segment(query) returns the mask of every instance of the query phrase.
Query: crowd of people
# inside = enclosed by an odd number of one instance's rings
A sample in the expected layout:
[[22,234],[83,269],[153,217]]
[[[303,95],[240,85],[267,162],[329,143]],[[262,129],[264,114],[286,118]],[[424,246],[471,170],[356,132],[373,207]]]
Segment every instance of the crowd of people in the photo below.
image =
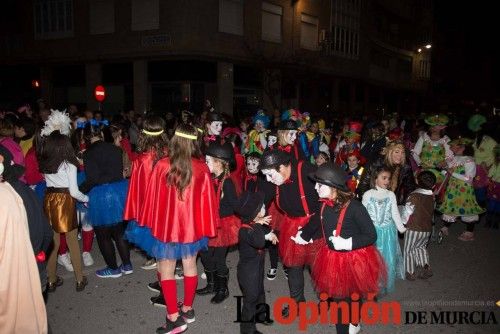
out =
[[[353,294],[363,297],[372,294],[384,296],[394,291],[396,279],[427,279],[433,276],[427,247],[432,237],[442,244],[456,220],[464,224],[464,231],[458,238],[465,243],[475,241],[474,228],[481,219],[487,227],[498,228],[500,208],[500,148],[496,132],[489,131],[498,116],[475,113],[464,119],[437,113],[413,118],[394,115],[381,119],[345,119],[332,122],[294,109],[285,110],[279,119],[271,119],[262,109],[252,117],[236,121],[219,113],[208,101],[200,116],[185,109],[177,115],[139,115],[132,111],[106,118],[101,110],[80,112],[73,104],[66,111],[48,110],[42,104],[36,113],[27,104],[14,111],[0,111],[0,229],[0,257],[9,259],[0,263],[0,284],[10,288],[0,289],[0,327],[12,332],[46,333],[48,325],[42,296],[55,292],[64,281],[57,274],[57,264],[74,273],[76,293],[85,290],[89,280],[83,269],[95,264],[91,254],[94,238],[106,265],[94,272],[98,278],[116,278],[134,273],[129,253],[132,246],[142,251],[145,256],[143,269],[157,269],[156,280],[147,286],[160,295],[151,299],[152,304],[166,307],[166,320],[156,333],[181,333],[195,320],[194,296],[208,296],[212,304],[219,304],[229,297],[228,280],[237,279],[243,294],[241,333],[258,333],[257,324],[273,325],[260,309],[265,302],[264,279],[275,280],[281,261],[291,297],[297,302],[304,301],[304,268],[310,267],[313,286],[318,293],[327,293],[330,300],[351,302]],[[337,324],[337,333],[358,333],[361,325],[353,321],[348,324]],[[226,264],[228,251],[236,246],[240,250],[237,269]],[[202,262],[205,286],[198,288],[197,258]],[[177,280],[183,280],[184,299],[180,303],[177,296]],[[266,270],[264,257],[267,250],[270,266]],[[286,306],[281,313],[288,317],[289,310]],[[399,240],[405,235],[402,250]]]

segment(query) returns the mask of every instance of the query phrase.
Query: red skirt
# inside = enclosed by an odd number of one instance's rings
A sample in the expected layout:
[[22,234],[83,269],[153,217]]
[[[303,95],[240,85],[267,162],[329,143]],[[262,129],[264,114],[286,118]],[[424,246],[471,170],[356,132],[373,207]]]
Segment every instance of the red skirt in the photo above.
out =
[[268,215],[272,216],[270,224],[270,227],[274,230],[279,231],[280,229],[281,224],[284,218],[284,215],[282,211],[278,209],[278,208],[273,200],[268,210]]
[[278,246],[279,254],[283,264],[288,267],[296,267],[306,265],[311,265],[317,253],[325,242],[321,239],[317,240],[310,244],[306,245],[298,245],[290,238],[296,235],[299,228],[305,226],[311,217],[291,217],[284,215],[280,229],[280,234]]
[[361,296],[366,297],[368,293],[372,293],[377,294],[380,288],[386,285],[385,284],[387,273],[385,264],[383,259],[376,247],[372,245],[367,247],[349,251],[341,252],[329,249],[325,243],[318,253],[312,267],[311,275],[314,287],[318,293],[326,292],[330,298],[341,298],[350,297],[353,293],[357,293]]
[[220,218],[219,223],[217,230],[217,234],[214,238],[210,238],[208,244],[209,247],[229,247],[238,244],[238,235],[241,224],[240,219],[234,215],[222,218]]

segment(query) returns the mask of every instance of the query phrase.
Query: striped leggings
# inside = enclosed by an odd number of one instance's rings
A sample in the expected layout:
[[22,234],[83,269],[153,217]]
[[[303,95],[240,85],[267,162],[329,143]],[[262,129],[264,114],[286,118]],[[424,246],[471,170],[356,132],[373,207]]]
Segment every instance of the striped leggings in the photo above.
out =
[[404,264],[406,272],[411,274],[415,273],[415,267],[417,266],[424,267],[425,264],[429,264],[429,256],[426,248],[430,238],[431,232],[420,232],[409,230],[405,231],[404,248]]

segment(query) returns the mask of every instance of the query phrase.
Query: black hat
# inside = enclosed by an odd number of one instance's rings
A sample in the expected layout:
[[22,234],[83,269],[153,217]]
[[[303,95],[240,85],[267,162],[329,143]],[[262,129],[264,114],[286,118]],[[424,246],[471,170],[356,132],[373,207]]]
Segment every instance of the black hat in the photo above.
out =
[[348,176],[346,172],[338,166],[330,163],[326,163],[317,168],[316,172],[309,174],[309,178],[314,181],[318,183],[333,187],[346,192],[348,192],[351,190],[347,187],[346,183]]
[[3,158],[4,171],[2,175],[3,179],[7,181],[17,180],[21,176],[24,174],[25,168],[22,166],[14,163],[12,159],[13,157],[11,153],[8,149],[1,145],[0,146],[0,154]]
[[265,169],[269,169],[277,167],[281,165],[286,165],[290,163],[290,155],[280,150],[270,150],[264,152],[261,158],[259,167],[261,170]]
[[288,119],[280,122],[278,128],[278,130],[296,130],[298,129],[297,122],[293,121],[295,120]]
[[236,211],[235,209],[237,215],[240,216],[241,220],[246,223],[253,221],[257,216],[261,209],[264,203],[264,195],[260,192],[256,192],[245,191],[241,195],[238,201],[238,205]]
[[223,122],[224,120],[221,114],[214,112],[210,112],[207,118],[209,122],[211,122],[218,121]]
[[208,147],[205,153],[206,155],[221,159],[226,161],[230,163],[235,160],[234,155],[234,151],[232,146],[231,143],[227,142],[223,144],[221,144],[217,142],[211,142]]

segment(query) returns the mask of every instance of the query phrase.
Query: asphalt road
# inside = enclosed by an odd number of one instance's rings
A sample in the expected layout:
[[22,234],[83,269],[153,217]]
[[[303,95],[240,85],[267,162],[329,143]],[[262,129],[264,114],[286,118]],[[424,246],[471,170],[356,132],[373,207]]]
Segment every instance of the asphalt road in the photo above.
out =
[[[362,324],[362,333],[500,333],[500,307],[494,305],[500,298],[500,231],[477,226],[476,231],[476,240],[468,243],[457,240],[457,236],[463,231],[463,225],[455,224],[451,229],[449,237],[440,245],[432,242],[429,247],[431,264],[435,275],[428,280],[400,281],[396,282],[396,291],[378,302],[397,301],[401,306],[401,325]],[[115,279],[102,279],[95,276],[95,271],[104,265],[95,242],[93,253],[96,264],[84,269],[90,282],[85,291],[79,293],[75,291],[73,275],[59,266],[59,274],[65,279],[65,283],[50,295],[47,307],[49,323],[54,334],[73,333],[155,333],[155,329],[163,323],[166,309],[154,307],[148,301],[154,294],[145,287],[156,278],[155,271],[144,271],[139,266],[145,261],[139,253],[132,251],[131,255],[135,273]],[[230,268],[230,298],[220,305],[211,305],[208,297],[196,296],[195,303],[196,321],[188,327],[187,333],[239,333],[239,324],[235,323],[236,317],[236,296],[241,294],[236,280],[237,250],[228,254],[228,264]],[[281,266],[275,281],[265,280],[266,297],[270,306],[280,296],[288,296],[287,284]],[[271,327],[258,326],[263,333],[299,333],[299,319],[288,325],[274,323]],[[304,333],[335,333],[335,326],[328,324],[309,325]],[[310,274],[306,273],[306,299],[312,301],[318,301],[309,281]],[[466,317],[479,324],[453,324],[456,312],[462,312],[462,323]],[[410,324],[418,314],[427,324]],[[178,281],[178,296],[182,297],[182,281]],[[430,323],[440,317],[449,324]],[[199,279],[199,286],[204,286],[205,280]]]

